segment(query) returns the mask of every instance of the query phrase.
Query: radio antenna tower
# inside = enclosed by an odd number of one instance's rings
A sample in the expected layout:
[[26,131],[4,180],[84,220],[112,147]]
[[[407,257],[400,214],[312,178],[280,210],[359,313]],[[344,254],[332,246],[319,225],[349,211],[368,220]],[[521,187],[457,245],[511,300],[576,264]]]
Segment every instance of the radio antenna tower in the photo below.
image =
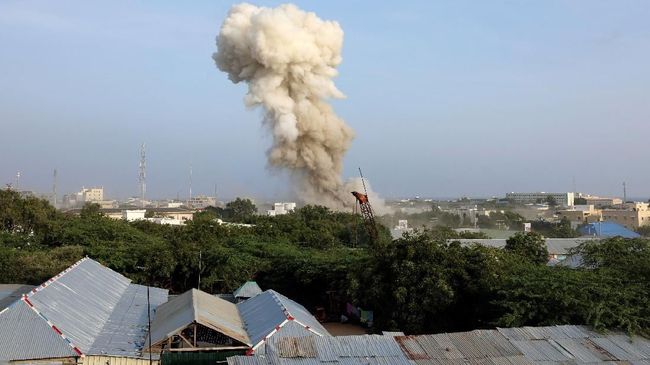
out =
[[190,164],[189,169],[189,199],[188,204],[191,204],[192,196],[192,177],[193,173],[192,168],[192,164]]
[[57,205],[57,169],[54,169],[53,172],[53,178],[52,197],[52,204],[56,209]]
[[139,176],[140,194],[141,204],[143,209],[145,206],[146,181],[146,147],[145,143],[142,143],[140,150]]

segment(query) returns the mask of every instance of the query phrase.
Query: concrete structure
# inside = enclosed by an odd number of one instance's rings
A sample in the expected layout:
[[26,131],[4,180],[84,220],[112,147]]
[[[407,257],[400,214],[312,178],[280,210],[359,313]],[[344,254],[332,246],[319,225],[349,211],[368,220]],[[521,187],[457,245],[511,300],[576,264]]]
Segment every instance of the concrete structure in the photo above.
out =
[[557,212],[559,219],[566,219],[570,221],[573,228],[581,224],[595,222],[600,221],[602,217],[602,211],[598,209],[595,209],[594,205],[574,205],[571,209],[563,210]]
[[145,218],[146,210],[144,209],[139,209],[135,210],[123,210],[122,213],[122,219],[124,219],[130,222],[133,221],[140,220],[144,220]]
[[269,210],[267,210],[267,215],[270,216],[275,216],[280,215],[287,214],[294,211],[296,207],[296,203],[294,202],[277,202],[273,204],[273,209]]
[[600,197],[587,195],[585,196],[580,196],[586,200],[586,204],[590,205],[594,205],[595,208],[611,207],[620,205],[624,202],[619,198],[614,198]]
[[186,220],[178,220],[173,218],[163,217],[155,217],[151,218],[145,218],[145,221],[146,220],[153,223],[165,225],[175,225],[179,226],[181,225],[185,225]]
[[217,198],[203,195],[193,196],[187,203],[188,207],[196,209],[204,209],[210,206],[216,207],[217,205]]
[[602,216],[603,220],[617,223],[629,229],[634,230],[640,227],[650,225],[650,211],[648,203],[634,203],[630,204],[625,204],[625,209],[606,209],[602,210]]
[[84,203],[91,202],[100,202],[104,200],[104,194],[103,187],[96,187],[92,188],[84,188],[80,191],[81,197],[82,195],[82,200]]
[[463,207],[443,210],[443,211],[451,214],[458,215],[461,219],[461,223],[467,224],[475,226],[478,224],[478,220],[480,216],[484,216],[489,217],[491,213],[497,212],[494,210],[490,210],[480,209],[476,206]]
[[64,208],[71,209],[83,206],[86,203],[96,203],[103,207],[107,206],[108,202],[113,202],[111,201],[104,201],[104,192],[102,187],[87,188],[83,187],[80,191],[75,193],[69,194],[65,194],[62,199],[61,207]]
[[528,193],[522,193],[512,192],[506,194],[506,199],[519,203],[525,204],[532,203],[545,203],[549,197],[553,197],[558,205],[562,206],[569,207],[574,205],[574,197],[575,197],[573,192],[559,193],[540,192]]
[[174,219],[183,222],[192,220],[193,216],[196,211],[182,208],[148,208],[147,211],[152,213],[156,217],[165,217]]
[[398,224],[392,229],[391,230],[391,235],[393,239],[398,239],[402,237],[404,233],[408,233],[413,231],[413,229],[408,226],[408,220],[398,220]]

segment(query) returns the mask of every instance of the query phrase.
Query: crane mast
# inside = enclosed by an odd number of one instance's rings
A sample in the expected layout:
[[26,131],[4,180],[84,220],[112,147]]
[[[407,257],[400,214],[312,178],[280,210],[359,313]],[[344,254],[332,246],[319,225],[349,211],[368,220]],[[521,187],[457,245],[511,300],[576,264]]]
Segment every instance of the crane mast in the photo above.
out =
[[377,226],[376,225],[374,215],[371,204],[370,204],[367,191],[362,173],[359,167],[359,171],[364,190],[364,194],[356,191],[351,192],[356,199],[359,205],[360,211],[364,221],[364,225],[366,228],[366,230],[373,243],[376,243],[378,236]]

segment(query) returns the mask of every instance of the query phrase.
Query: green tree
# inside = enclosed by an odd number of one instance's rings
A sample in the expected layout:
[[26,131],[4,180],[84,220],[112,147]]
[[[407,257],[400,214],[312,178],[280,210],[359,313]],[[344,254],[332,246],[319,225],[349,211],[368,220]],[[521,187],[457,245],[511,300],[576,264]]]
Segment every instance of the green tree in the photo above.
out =
[[232,220],[236,222],[249,222],[253,215],[255,215],[258,209],[250,199],[243,199],[238,197],[233,201],[226,203],[226,209],[231,211],[230,215]]
[[537,233],[533,232],[523,233],[524,232],[519,232],[506,240],[505,250],[513,253],[527,260],[532,263],[539,264],[546,264],[548,261],[548,250],[547,250],[544,237]]

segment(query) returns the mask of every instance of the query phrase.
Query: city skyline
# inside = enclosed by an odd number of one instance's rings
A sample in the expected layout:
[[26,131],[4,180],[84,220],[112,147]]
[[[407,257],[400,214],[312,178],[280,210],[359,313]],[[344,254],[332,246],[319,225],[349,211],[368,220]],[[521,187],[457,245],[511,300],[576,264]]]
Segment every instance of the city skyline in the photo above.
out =
[[[568,191],[575,190],[605,196],[622,196],[622,181],[627,183],[628,197],[650,197],[650,171],[643,166],[650,126],[649,74],[645,70],[650,58],[650,8],[642,2],[626,1],[622,3],[550,1],[540,4],[453,2],[409,2],[396,9],[390,5],[359,2],[343,8],[341,2],[316,3],[296,2],[301,8],[318,13],[324,19],[338,21],[345,33],[343,59],[336,82],[347,98],[333,103],[337,113],[353,127],[357,135],[345,160],[344,177],[355,177],[360,165],[376,191],[385,197],[428,196],[432,197],[499,196],[511,191]],[[127,4],[69,1],[53,4],[35,1],[8,1],[0,4],[0,60],[2,88],[0,92],[0,184],[10,183],[20,170],[20,187],[41,192],[51,191],[53,169],[58,170],[58,195],[97,185],[104,186],[109,197],[123,198],[139,195],[138,170],[140,144],[147,144],[147,197],[158,198],[188,195],[190,164],[193,169],[193,193],[211,195],[216,183],[220,197],[251,196],[293,200],[286,174],[267,169],[265,153],[271,142],[259,122],[261,111],[247,111],[242,102],[246,88],[232,85],[211,60],[219,27],[231,4],[210,2]],[[271,6],[281,2],[262,1],[255,4]]]

